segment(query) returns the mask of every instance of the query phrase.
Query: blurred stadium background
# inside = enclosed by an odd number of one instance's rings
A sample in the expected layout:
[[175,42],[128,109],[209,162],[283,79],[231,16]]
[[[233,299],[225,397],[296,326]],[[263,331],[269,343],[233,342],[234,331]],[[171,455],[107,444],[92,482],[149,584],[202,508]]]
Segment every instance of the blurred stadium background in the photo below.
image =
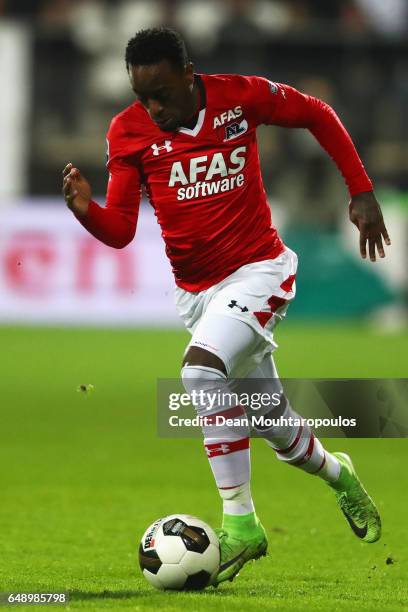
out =
[[[221,505],[199,440],[157,440],[155,404],[156,378],[177,377],[187,336],[178,321],[172,299],[173,281],[153,212],[144,201],[135,242],[121,252],[104,246],[89,236],[71,216],[60,194],[62,169],[68,160],[78,166],[92,183],[95,198],[102,204],[105,192],[105,136],[111,117],[132,101],[123,59],[126,42],[138,29],[160,24],[172,25],[184,34],[197,72],[235,72],[264,75],[322,98],[334,107],[350,131],[375,185],[393,243],[385,261],[370,264],[359,259],[357,231],[347,220],[347,192],[335,167],[306,131],[261,127],[259,137],[265,184],[273,210],[273,219],[289,245],[300,254],[298,297],[278,335],[277,363],[283,377],[407,377],[408,239],[408,5],[406,0],[202,0],[182,1],[136,0],[0,0],[0,393],[1,419],[0,590],[69,591],[82,609],[128,607],[130,597],[138,609],[201,610],[261,609],[312,610],[400,610],[406,603],[407,533],[404,529],[406,444],[397,440],[327,440],[328,449],[350,451],[384,517],[384,539],[369,551],[355,541],[321,483],[280,465],[261,441],[254,440],[252,451],[254,470],[253,488],[258,509],[271,536],[272,557],[243,572],[238,582],[204,596],[181,595],[167,608],[167,597],[149,591],[136,571],[136,545],[147,524],[159,516],[178,511],[196,514],[216,526]],[[78,385],[92,383],[96,391],[91,395],[76,393]],[[397,559],[391,566],[384,559],[391,554]]]
[[288,244],[300,253],[299,298],[291,309],[291,318],[367,319],[384,329],[400,329],[406,322],[408,286],[408,113],[408,3],[404,0],[254,0],[187,1],[135,0],[0,0],[0,63],[2,82],[0,109],[0,323],[179,325],[172,301],[172,279],[154,217],[147,202],[143,203],[136,241],[119,253],[96,242],[71,218],[60,195],[61,169],[69,159],[80,168],[90,181],[96,198],[103,202],[107,177],[105,170],[105,136],[111,117],[133,100],[123,61],[125,43],[139,29],[161,24],[171,25],[183,33],[197,72],[235,72],[260,75],[291,84],[332,104],[347,126],[374,182],[394,244],[385,261],[370,265],[359,260],[356,231],[347,220],[347,192],[337,170],[307,131],[263,127],[258,131],[265,184],[273,210],[273,218]]

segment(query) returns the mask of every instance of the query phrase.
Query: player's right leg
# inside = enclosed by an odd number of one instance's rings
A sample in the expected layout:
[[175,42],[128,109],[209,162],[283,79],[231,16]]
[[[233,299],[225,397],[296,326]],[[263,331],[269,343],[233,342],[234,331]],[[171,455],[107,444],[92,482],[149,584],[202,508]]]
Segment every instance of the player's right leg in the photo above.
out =
[[[221,556],[220,569],[216,580],[217,584],[226,580],[232,580],[247,561],[258,558],[266,553],[267,541],[265,532],[256,514],[250,490],[250,469],[249,430],[247,425],[233,428],[216,424],[216,417],[222,416],[228,419],[245,416],[244,409],[229,398],[231,390],[228,385],[228,373],[232,365],[250,352],[256,338],[256,332],[244,323],[234,318],[209,314],[201,320],[197,332],[201,343],[212,349],[208,351],[200,346],[190,346],[185,355],[182,372],[182,378],[186,391],[191,394],[194,390],[200,398],[200,403],[195,407],[199,416],[205,416],[208,422],[203,427],[205,448],[218,490],[223,502],[223,526],[218,532]],[[223,399],[210,405],[209,397],[219,397]]]
[[[238,378],[246,375],[266,352],[271,352],[275,346],[272,336],[272,330],[276,321],[284,317],[287,306],[295,295],[296,255],[288,248],[276,259],[252,263],[241,267],[222,281],[206,290],[193,294],[178,288],[176,292],[176,303],[178,311],[186,326],[193,335],[183,369],[183,380],[187,391],[197,385],[202,386],[206,382],[198,380],[208,374],[213,378],[210,388],[231,383],[230,377]],[[215,433],[204,431],[206,449],[218,488],[223,501],[223,530],[220,534],[221,556],[221,567],[217,582],[232,578],[246,561],[265,553],[267,545],[265,533],[255,513],[249,485],[250,477],[249,442],[248,431],[240,431],[235,427],[223,431],[218,427]],[[223,365],[219,367],[212,361],[193,360],[193,348],[200,348],[219,357]],[[244,409],[237,404],[228,406],[219,406],[215,409],[245,415]]]

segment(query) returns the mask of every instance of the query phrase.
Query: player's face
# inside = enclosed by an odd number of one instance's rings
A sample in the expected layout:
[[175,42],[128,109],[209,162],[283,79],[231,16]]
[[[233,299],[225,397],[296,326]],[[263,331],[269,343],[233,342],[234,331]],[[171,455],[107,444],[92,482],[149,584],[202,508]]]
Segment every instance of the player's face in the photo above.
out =
[[194,113],[194,99],[193,90],[194,76],[193,67],[190,62],[182,72],[165,59],[158,64],[130,66],[129,73],[131,85],[139,100],[147,110],[151,118],[162,131],[173,131],[182,125],[184,121]]

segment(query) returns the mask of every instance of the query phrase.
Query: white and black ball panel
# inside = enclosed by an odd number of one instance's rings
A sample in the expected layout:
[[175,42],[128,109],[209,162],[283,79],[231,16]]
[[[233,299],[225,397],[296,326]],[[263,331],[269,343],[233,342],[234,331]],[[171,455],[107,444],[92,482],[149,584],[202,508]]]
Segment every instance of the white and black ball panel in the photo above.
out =
[[192,574],[200,570],[204,570],[212,574],[215,568],[218,569],[220,558],[219,548],[215,546],[212,544],[206,549],[205,554],[196,553],[188,550],[179,563],[185,570],[187,574]]
[[184,515],[186,517],[186,521],[189,526],[200,528],[204,530],[210,542],[210,543],[214,544],[218,549],[219,545],[219,541],[217,536],[214,530],[206,523],[197,517],[188,515]]
[[185,549],[199,553],[204,553],[206,549],[211,544],[205,529],[201,526],[191,524],[191,520],[187,517],[176,517],[164,522],[161,527],[164,535],[170,537],[175,536],[184,543]]
[[181,566],[177,564],[163,564],[158,572],[157,577],[159,579],[160,583],[164,585],[164,588],[169,589],[181,590],[183,589],[187,579],[187,575]]
[[214,530],[208,525],[204,524],[207,535],[209,539],[211,544],[216,547],[219,551],[219,540]]
[[188,576],[183,588],[183,590],[202,590],[207,586],[211,584],[212,577],[207,572],[203,570],[194,574]]
[[142,542],[139,547],[139,564],[143,572],[144,570],[148,571],[156,576],[162,564],[162,561],[156,549],[150,549],[144,550]]
[[149,583],[153,586],[158,589],[165,590],[166,587],[164,586],[157,575],[153,574],[147,570],[143,570],[143,574]]
[[175,564],[180,562],[187,551],[185,545],[183,541],[180,537],[159,537],[156,544],[156,551],[160,560],[164,564]]

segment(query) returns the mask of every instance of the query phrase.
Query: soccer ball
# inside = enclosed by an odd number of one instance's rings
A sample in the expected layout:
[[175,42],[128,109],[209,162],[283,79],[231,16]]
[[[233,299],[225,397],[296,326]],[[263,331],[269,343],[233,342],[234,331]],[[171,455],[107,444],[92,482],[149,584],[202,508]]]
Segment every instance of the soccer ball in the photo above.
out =
[[218,572],[220,559],[219,541],[213,529],[203,521],[193,516],[182,514],[174,514],[157,520],[146,530],[142,538],[139,549],[139,563],[142,571],[147,580],[155,587],[159,589],[188,590],[200,590],[211,584]]

